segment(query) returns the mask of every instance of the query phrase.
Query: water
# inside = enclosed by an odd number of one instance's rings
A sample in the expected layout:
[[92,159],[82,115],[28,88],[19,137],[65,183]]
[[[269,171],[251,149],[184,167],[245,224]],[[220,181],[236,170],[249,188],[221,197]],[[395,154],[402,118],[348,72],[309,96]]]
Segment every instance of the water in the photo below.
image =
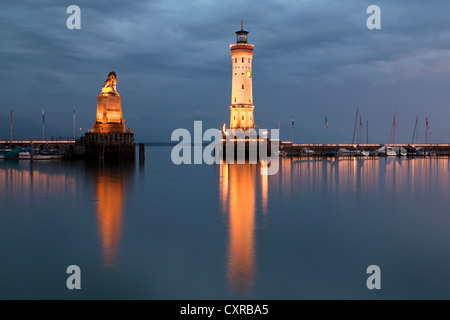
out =
[[[279,174],[272,176],[260,176],[261,165],[172,165],[169,147],[147,147],[145,166],[137,162],[111,165],[88,165],[83,162],[49,161],[0,161],[0,256],[0,299],[53,299],[305,299],[449,299],[450,295],[450,163],[449,158],[411,159],[386,158],[350,159],[311,159],[281,158]],[[66,268],[74,264],[81,268],[81,290],[68,290]],[[381,290],[367,290],[368,265],[378,265],[381,269]]]

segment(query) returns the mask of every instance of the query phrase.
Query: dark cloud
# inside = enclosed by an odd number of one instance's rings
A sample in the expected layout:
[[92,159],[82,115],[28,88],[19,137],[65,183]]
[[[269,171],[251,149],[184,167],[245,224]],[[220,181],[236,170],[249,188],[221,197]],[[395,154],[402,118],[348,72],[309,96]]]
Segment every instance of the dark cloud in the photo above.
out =
[[[279,1],[191,1],[171,0],[130,2],[122,1],[78,1],[82,14],[82,30],[66,29],[66,9],[73,1],[29,1],[0,3],[0,80],[1,114],[0,137],[9,137],[9,110],[13,108],[18,122],[27,122],[21,127],[15,124],[15,135],[24,137],[40,135],[41,108],[45,107],[50,136],[72,136],[72,107],[77,106],[77,126],[86,129],[93,125],[97,95],[109,71],[114,70],[118,73],[118,90],[122,97],[126,123],[135,131],[138,141],[168,141],[173,129],[180,127],[191,128],[193,119],[205,120],[208,126],[220,127],[224,122],[228,123],[231,85],[231,65],[229,46],[235,39],[234,32],[239,29],[241,19],[245,19],[245,28],[250,31],[249,39],[255,46],[253,79],[256,122],[262,127],[276,128],[280,119],[283,139],[290,139],[290,119],[293,114],[296,120],[295,140],[322,143],[324,116],[329,120],[328,142],[348,142],[352,137],[356,104],[359,99],[364,122],[369,119],[371,141],[387,142],[395,108],[398,113],[398,141],[409,142],[417,113],[421,119],[429,118],[434,141],[449,142],[450,130],[447,124],[450,76],[450,3],[446,1],[365,1],[358,0],[336,1],[289,0]],[[382,30],[371,31],[366,28],[366,8],[372,4],[380,5],[382,12]]]

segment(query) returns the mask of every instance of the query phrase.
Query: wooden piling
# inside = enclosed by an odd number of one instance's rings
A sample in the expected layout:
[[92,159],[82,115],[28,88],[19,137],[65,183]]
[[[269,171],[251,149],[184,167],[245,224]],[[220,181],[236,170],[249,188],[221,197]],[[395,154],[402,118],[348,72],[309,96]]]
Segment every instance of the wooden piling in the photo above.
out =
[[139,143],[139,160],[143,162],[144,160],[145,162],[145,144],[141,143]]

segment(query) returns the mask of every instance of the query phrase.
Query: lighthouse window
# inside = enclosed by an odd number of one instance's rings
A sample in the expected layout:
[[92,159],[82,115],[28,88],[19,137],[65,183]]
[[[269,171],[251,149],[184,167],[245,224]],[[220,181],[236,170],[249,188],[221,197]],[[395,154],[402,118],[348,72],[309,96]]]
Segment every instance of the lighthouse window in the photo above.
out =
[[247,41],[247,35],[242,34],[238,34],[240,35],[237,35],[237,42],[240,43],[246,43]]
[[244,63],[244,58],[242,58],[242,63]]
[[244,89],[244,84],[242,84],[242,89]]
[[244,120],[244,116],[242,116],[242,120]]
[[235,63],[237,63],[237,58],[235,58]]
[[234,115],[234,120],[236,120],[236,117]]
[[234,102],[236,102],[236,96],[234,99]]
[[248,63],[250,63],[250,58],[248,58]]

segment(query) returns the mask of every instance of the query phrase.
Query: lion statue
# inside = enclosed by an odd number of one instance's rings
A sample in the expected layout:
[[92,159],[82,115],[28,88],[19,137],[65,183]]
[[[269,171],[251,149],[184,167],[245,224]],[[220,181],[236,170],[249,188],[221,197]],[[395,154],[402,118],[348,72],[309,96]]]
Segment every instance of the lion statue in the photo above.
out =
[[102,88],[102,95],[112,95],[119,96],[119,95],[116,89],[117,79],[117,75],[115,71],[111,71],[108,75],[107,79],[106,79],[105,83]]

